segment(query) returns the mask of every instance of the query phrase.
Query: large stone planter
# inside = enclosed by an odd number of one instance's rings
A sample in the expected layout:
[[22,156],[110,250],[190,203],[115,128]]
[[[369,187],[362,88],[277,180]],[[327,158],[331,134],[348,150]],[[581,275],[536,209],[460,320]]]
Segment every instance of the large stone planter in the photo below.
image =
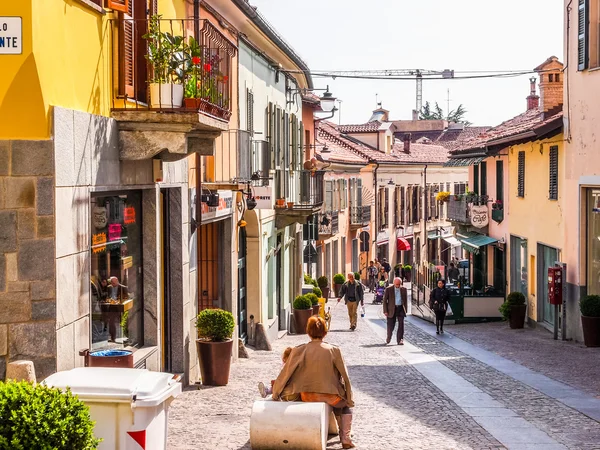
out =
[[313,315],[319,315],[320,307],[320,306],[318,303],[317,305],[313,305],[312,310],[313,308]]
[[509,323],[511,329],[520,329],[524,328],[524,324],[526,312],[527,305],[514,305],[510,306],[510,310]]
[[224,386],[228,384],[231,363],[231,359],[233,344],[233,340],[218,342],[206,341],[198,339],[196,341],[202,381],[202,385],[219,386]]
[[581,316],[582,326],[584,338],[584,344],[588,347],[600,347],[600,317],[593,317]]
[[310,309],[304,310],[293,310],[294,322],[296,334],[306,334],[306,328],[308,320],[312,316],[314,312],[312,306]]

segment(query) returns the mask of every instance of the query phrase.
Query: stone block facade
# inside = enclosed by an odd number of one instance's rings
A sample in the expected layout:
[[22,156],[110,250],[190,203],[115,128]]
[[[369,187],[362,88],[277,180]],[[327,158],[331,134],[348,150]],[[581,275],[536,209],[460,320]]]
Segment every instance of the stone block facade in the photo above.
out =
[[55,267],[54,190],[54,168],[53,145],[51,140],[36,141],[0,141],[0,379],[4,378],[7,363],[20,359],[33,360],[38,378],[43,378],[56,370],[56,340],[54,331],[56,320]]

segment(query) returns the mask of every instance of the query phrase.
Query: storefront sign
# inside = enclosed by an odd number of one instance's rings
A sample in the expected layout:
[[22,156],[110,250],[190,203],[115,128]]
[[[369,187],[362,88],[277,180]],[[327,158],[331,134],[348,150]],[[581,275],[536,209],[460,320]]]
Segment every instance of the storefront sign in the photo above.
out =
[[92,252],[97,254],[102,252],[106,250],[106,246],[107,238],[106,233],[98,233],[92,235]]
[[135,208],[133,207],[125,207],[124,210],[124,224],[129,225],[134,224],[136,221],[136,215]]
[[22,17],[0,17],[0,54],[22,54]]
[[257,205],[255,209],[273,209],[272,191],[272,187],[268,186],[264,187],[253,187],[252,190],[254,197],[257,202]]
[[219,194],[219,205],[215,207],[209,207],[207,203],[201,203],[201,214],[203,222],[209,220],[216,219],[222,217],[228,216],[232,214],[233,202],[233,192],[231,191],[220,190],[216,192]]
[[479,228],[483,228],[487,226],[489,222],[489,218],[488,207],[485,205],[473,205],[471,208],[471,223],[474,227]]
[[119,240],[121,238],[121,234],[122,228],[120,224],[109,224],[108,227],[108,241],[111,242]]
[[96,206],[93,210],[92,215],[93,213],[93,222],[94,226],[97,230],[101,230],[105,228],[107,224],[108,220],[107,215],[107,209],[104,207]]

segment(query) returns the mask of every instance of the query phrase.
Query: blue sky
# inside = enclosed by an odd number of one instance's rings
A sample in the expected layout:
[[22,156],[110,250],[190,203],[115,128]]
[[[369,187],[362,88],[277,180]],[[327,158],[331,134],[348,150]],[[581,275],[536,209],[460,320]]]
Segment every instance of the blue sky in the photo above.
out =
[[[303,58],[312,70],[411,69],[464,71],[473,70],[531,70],[553,54],[563,61],[563,0],[505,0],[500,2],[487,0],[382,0],[376,1],[354,0],[249,0]],[[524,111],[529,88],[529,75],[512,78],[499,79],[423,81],[423,101],[438,101],[445,111],[450,88],[450,109],[462,103],[468,111],[467,119],[477,125],[495,125]],[[364,123],[376,105],[376,94],[393,119],[409,119],[415,106],[415,81],[334,80],[315,78],[316,87],[329,86],[334,95],[341,99],[341,123]]]

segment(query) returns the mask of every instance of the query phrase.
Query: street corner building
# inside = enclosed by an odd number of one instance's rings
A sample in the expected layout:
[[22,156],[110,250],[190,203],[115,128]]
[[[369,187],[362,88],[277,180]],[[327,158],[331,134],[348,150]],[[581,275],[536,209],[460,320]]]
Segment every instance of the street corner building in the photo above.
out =
[[[302,226],[323,202],[323,174],[302,171],[315,132],[311,117],[319,102],[305,102],[301,90],[313,88],[309,75],[290,76],[279,67],[302,73],[308,68],[280,36],[245,1],[122,0],[24,1],[4,5],[2,15],[12,39],[0,43],[0,306],[0,377],[11,360],[33,360],[39,380],[54,372],[85,365],[85,351],[115,348],[133,350],[135,367],[179,373],[187,384],[199,381],[195,320],[199,310],[218,307],[232,312],[236,320],[235,339],[255,341],[256,330],[265,330],[259,339],[266,345],[288,326],[291,300],[301,290]],[[186,53],[193,57],[171,71],[163,69],[166,56],[154,51],[170,35],[178,43],[172,54]]]

